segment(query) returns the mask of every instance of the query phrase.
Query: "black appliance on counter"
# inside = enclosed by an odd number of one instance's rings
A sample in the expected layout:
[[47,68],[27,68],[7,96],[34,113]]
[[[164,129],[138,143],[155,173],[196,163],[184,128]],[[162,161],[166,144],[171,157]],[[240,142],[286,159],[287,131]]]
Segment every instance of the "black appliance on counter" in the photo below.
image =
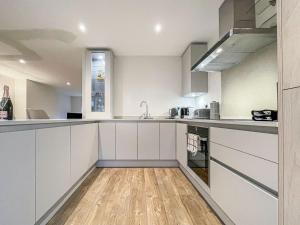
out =
[[187,151],[188,167],[205,183],[209,186],[210,186],[209,171],[209,159],[210,155],[209,150],[209,129],[204,127],[192,126],[188,126],[187,143]]
[[67,119],[82,119],[82,113],[67,113]]
[[180,118],[184,118],[189,117],[189,108],[187,107],[182,107],[180,110]]

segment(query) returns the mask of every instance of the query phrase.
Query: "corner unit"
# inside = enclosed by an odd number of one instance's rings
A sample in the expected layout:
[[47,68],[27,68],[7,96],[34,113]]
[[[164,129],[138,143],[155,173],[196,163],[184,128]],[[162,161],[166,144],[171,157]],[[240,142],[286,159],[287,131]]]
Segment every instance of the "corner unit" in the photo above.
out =
[[107,118],[111,118],[113,115],[113,64],[113,54],[111,50],[105,49],[86,49],[83,55],[82,76],[82,107],[83,117],[88,119]]
[[182,56],[182,95],[185,97],[196,97],[208,92],[208,73],[206,72],[192,72],[191,69],[196,62],[202,57],[207,50],[207,44],[205,43],[191,43],[185,51]]

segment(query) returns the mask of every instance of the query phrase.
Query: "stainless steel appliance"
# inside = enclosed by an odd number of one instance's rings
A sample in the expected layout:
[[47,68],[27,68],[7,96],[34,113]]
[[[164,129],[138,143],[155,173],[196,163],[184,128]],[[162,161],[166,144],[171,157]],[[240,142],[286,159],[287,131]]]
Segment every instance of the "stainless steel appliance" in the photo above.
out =
[[209,186],[210,185],[209,174],[209,129],[204,127],[192,126],[188,126],[187,143],[187,151],[188,167],[205,183]]
[[214,101],[210,103],[210,119],[213,120],[220,120],[220,107],[219,102]]
[[[192,67],[192,71],[221,71],[232,67],[233,66],[238,64],[250,54],[256,52],[266,46],[276,41],[277,36],[276,27],[262,28],[256,24],[256,14],[257,6],[263,2],[265,2],[271,6],[272,10],[276,12],[276,1],[272,0],[272,1],[267,0],[263,1],[249,0],[225,0],[219,9],[219,34],[220,40],[207,51]],[[262,18],[261,14],[258,18]],[[269,14],[269,10],[267,10]]]
[[202,109],[196,109],[194,112],[194,119],[209,119],[210,117],[210,109],[206,108]]

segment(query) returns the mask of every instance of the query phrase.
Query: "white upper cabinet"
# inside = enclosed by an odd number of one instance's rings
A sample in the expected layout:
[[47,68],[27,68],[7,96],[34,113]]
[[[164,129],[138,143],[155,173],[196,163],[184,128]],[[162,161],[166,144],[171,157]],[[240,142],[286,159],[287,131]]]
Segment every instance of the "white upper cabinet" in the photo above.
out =
[[103,50],[86,50],[84,55],[82,76],[82,109],[84,118],[111,118],[113,114],[113,105],[112,101],[113,97],[113,54],[111,51]]
[[36,216],[37,220],[41,218],[64,194],[70,187],[71,182],[70,169],[70,159],[71,155],[70,148],[70,126],[60,127],[41,129],[36,130]]
[[116,124],[116,159],[121,160],[137,160],[137,135],[138,137],[137,130],[137,123],[125,123],[121,122]]
[[107,122],[103,123],[99,123],[99,160],[115,160],[116,158],[116,140],[115,142],[116,134],[116,124],[114,123]]
[[191,69],[194,64],[204,55],[207,50],[207,44],[199,43],[190,45],[183,54],[182,57],[182,95],[186,97],[195,97],[207,92],[208,90],[208,73],[206,72],[192,72]]
[[175,160],[176,158],[176,124],[174,123],[160,123],[160,160]]
[[150,123],[146,122],[144,123],[138,123],[138,159],[141,160],[159,160],[159,123]]
[[0,141],[1,145],[0,150],[0,178],[1,182],[0,189],[0,225],[31,225],[35,224],[35,133],[34,129],[29,131],[22,131],[16,132],[0,133]]

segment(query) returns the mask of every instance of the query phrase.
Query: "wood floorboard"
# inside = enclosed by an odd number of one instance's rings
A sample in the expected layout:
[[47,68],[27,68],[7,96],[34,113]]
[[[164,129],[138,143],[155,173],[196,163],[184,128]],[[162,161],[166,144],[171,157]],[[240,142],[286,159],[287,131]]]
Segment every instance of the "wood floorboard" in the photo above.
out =
[[106,168],[104,169],[96,169],[83,183],[52,219],[46,225],[220,225],[222,224],[207,204],[192,185],[178,168]]

